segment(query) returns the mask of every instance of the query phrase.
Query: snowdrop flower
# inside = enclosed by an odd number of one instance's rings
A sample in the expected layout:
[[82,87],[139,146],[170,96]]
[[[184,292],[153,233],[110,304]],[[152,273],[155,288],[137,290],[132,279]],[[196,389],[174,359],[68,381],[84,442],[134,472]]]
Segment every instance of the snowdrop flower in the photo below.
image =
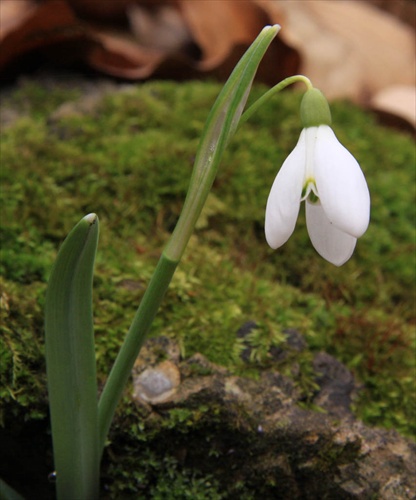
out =
[[265,231],[268,244],[275,249],[283,245],[289,238],[294,230],[299,211],[301,201],[305,200],[307,229],[313,246],[322,257],[337,266],[344,264],[352,256],[357,240],[368,228],[370,213],[370,197],[366,181],[358,163],[352,155],[340,144],[330,126],[331,118],[329,107],[325,98],[319,90],[312,88],[305,93],[301,105],[301,116],[304,127],[295,148],[285,161],[277,175],[270,192],[266,208]]

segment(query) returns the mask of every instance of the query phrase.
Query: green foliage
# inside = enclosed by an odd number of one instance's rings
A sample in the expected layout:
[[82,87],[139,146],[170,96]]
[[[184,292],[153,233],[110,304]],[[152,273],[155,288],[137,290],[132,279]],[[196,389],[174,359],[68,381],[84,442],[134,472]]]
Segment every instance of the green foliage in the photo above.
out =
[[[254,377],[260,368],[270,365],[269,348],[282,345],[284,328],[295,328],[306,337],[311,350],[300,354],[293,353],[277,368],[293,377],[306,395],[315,385],[311,365],[312,353],[323,348],[351,367],[366,389],[356,405],[358,415],[371,424],[393,427],[408,435],[414,435],[415,397],[411,381],[415,370],[413,333],[415,293],[414,250],[414,147],[411,137],[378,126],[373,116],[345,102],[335,103],[331,106],[335,133],[358,159],[367,177],[373,202],[370,228],[358,242],[354,256],[344,267],[336,268],[319,257],[309,242],[302,213],[292,239],[275,253],[267,247],[262,233],[265,202],[276,172],[298,139],[300,94],[286,92],[273,99],[244,125],[230,144],[207,205],[152,330],[152,335],[168,335],[179,340],[184,357],[198,352],[240,374],[243,369],[238,354],[241,347],[235,333],[246,321],[255,321],[260,327],[251,335],[252,361],[243,371]],[[95,276],[94,301],[98,375],[104,380],[142,296],[161,251],[179,215],[187,188],[195,152],[204,121],[220,87],[214,83],[150,83],[109,95],[87,114],[69,110],[50,116],[52,109],[75,95],[57,87],[54,100],[44,99],[45,89],[31,85],[21,88],[12,98],[12,103],[22,102],[26,116],[2,131],[1,205],[2,222],[0,375],[1,413],[4,422],[11,418],[36,419],[46,415],[46,388],[43,355],[43,310],[46,281],[59,245],[77,220],[91,211],[99,215],[102,229]],[[167,458],[160,481],[152,486],[154,498],[164,498],[165,492],[186,487],[198,498],[221,498],[213,482],[186,472],[177,475],[178,465]],[[299,368],[297,375],[289,372],[295,358]],[[171,416],[176,426],[187,415]],[[146,475],[151,467],[147,468],[136,473]]]

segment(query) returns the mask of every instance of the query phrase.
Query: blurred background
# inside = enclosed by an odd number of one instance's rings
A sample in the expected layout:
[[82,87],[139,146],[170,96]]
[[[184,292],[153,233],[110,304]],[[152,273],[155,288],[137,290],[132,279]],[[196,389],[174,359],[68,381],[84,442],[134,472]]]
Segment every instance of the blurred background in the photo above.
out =
[[211,78],[223,80],[229,75],[236,62],[264,25],[278,23],[283,27],[259,69],[258,80],[271,86],[285,77],[297,73],[305,74],[330,98],[346,98],[397,117],[415,127],[415,45],[416,3],[411,0],[149,0],[3,0],[0,4],[0,70],[2,84],[13,82],[23,75],[47,69],[56,73],[69,70],[86,72],[90,75],[106,75],[118,79],[132,81],[166,78],[177,80]]

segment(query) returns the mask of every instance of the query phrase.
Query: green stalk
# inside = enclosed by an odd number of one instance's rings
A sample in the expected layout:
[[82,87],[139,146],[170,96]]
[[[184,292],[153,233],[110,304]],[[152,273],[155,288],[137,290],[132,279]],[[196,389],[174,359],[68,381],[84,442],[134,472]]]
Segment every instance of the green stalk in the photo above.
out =
[[224,149],[237,127],[259,64],[268,47],[280,28],[277,24],[264,28],[260,34],[242,57],[221,91],[208,117],[198,149],[188,192],[181,215],[174,231],[162,255],[158,265],[135,316],[131,326],[110,373],[99,402],[98,412],[100,452],[104,448],[106,438],[114,413],[143,342],[184,251],[213,183]]
[[294,75],[283,80],[270,89],[264,94],[247,109],[241,117],[239,124],[239,126],[246,122],[252,115],[272,97],[279,92],[291,84],[300,83],[300,82],[305,84],[308,90],[313,88],[311,81],[303,75]]
[[84,499],[93,500],[98,498],[100,458],[98,444],[97,417],[97,388],[92,309],[92,287],[94,263],[98,240],[99,228],[98,219],[95,214],[89,214],[80,221],[68,235],[60,250],[49,280],[46,298],[45,321],[45,346],[49,399],[58,499]]
[[125,339],[121,347],[99,400],[98,410],[99,444],[101,454],[105,444],[107,435],[115,410],[132,370],[135,361],[171,280],[176,269],[178,262],[171,261],[162,254],[151,280],[148,286]]

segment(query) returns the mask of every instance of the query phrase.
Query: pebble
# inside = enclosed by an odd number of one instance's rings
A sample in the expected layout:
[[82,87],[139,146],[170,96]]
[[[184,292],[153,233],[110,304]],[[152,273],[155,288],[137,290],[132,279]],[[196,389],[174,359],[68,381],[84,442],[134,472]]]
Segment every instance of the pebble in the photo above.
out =
[[167,360],[162,362],[155,366],[146,369],[138,375],[134,377],[133,382],[134,388],[133,397],[138,398],[150,404],[156,404],[163,403],[171,399],[176,392],[180,384],[180,373],[178,367],[172,362]]

